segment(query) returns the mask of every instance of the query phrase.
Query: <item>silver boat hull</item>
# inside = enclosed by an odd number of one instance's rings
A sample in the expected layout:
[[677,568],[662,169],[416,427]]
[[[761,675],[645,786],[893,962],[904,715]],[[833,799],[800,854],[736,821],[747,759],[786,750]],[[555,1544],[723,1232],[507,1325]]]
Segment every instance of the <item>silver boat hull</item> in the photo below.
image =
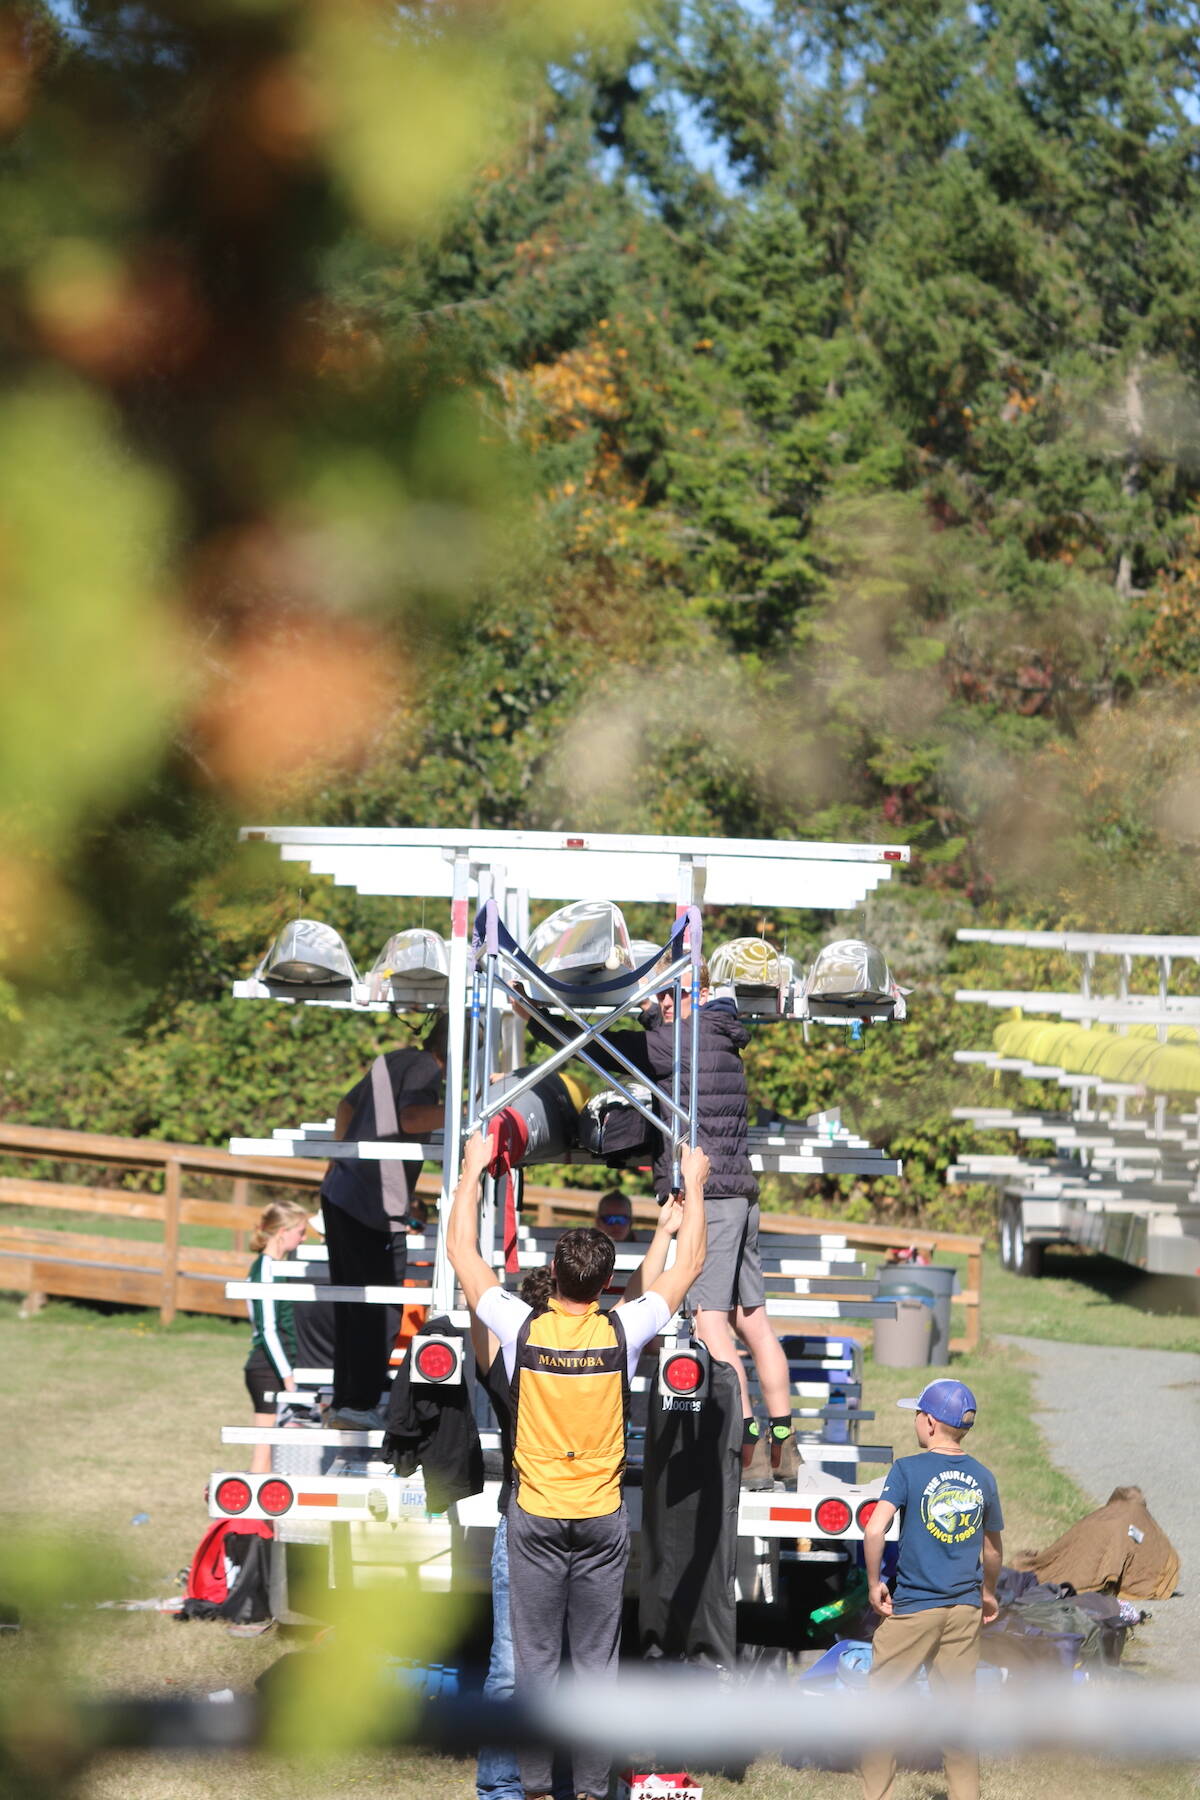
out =
[[341,936],[331,927],[319,921],[300,918],[291,921],[279,932],[255,971],[256,977],[270,985],[325,988],[348,987],[359,980],[357,969]]
[[524,945],[526,955],[545,973],[578,986],[592,985],[631,971],[635,967],[629,935],[622,912],[614,903],[603,901],[582,901],[561,908],[534,929]]

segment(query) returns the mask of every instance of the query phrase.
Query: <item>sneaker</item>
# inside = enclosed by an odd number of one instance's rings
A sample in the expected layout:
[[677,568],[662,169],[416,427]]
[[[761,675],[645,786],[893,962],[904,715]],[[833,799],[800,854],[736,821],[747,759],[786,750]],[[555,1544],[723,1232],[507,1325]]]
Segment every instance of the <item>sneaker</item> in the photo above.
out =
[[324,1421],[316,1406],[299,1402],[293,1402],[283,1407],[278,1414],[275,1425],[281,1428],[304,1427],[320,1427]]
[[324,1422],[326,1428],[338,1430],[362,1430],[366,1431],[381,1430],[385,1428],[385,1418],[381,1408],[361,1409],[342,1407],[335,1412],[331,1409],[326,1415]]
[[772,1432],[770,1443],[770,1466],[773,1476],[782,1481],[787,1485],[794,1485],[798,1478],[800,1462],[794,1430],[785,1438],[776,1438]]
[[[770,1461],[770,1448],[766,1434],[761,1434],[748,1446],[743,1444],[743,1469],[741,1479],[742,1485],[751,1490],[766,1490],[773,1485]],[[747,1459],[747,1448],[751,1451]]]

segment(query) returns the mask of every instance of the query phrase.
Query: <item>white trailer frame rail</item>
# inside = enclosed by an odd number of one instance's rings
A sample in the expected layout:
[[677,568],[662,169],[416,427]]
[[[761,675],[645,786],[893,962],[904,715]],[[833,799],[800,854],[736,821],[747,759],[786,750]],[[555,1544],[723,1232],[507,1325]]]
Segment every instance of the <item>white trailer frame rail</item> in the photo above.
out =
[[[444,1006],[449,1019],[444,1130],[419,1144],[339,1142],[328,1119],[278,1129],[270,1139],[234,1138],[233,1148],[308,1159],[393,1159],[441,1165],[440,1222],[446,1221],[464,1133],[514,1097],[513,1087],[493,1100],[487,1084],[495,1047],[494,1018],[500,1016],[504,1068],[521,1063],[522,1034],[506,972],[518,975],[548,1002],[567,1042],[537,1069],[536,1080],[586,1048],[650,992],[689,976],[696,1001],[702,906],[708,904],[840,911],[853,907],[911,857],[907,846],[545,832],[254,826],[241,831],[242,841],[275,844],[280,854],[365,895],[448,899],[451,910],[446,998],[432,1003],[427,989],[374,1002],[361,991],[348,999],[251,980],[233,984],[236,996],[371,1012]],[[232,1427],[225,1440],[315,1451],[322,1466],[345,1454],[364,1459],[358,1472],[255,1477],[218,1470],[209,1485],[212,1516],[230,1516],[215,1498],[223,1481],[249,1481],[252,1496],[244,1516],[276,1518],[282,1535],[297,1510],[307,1523],[330,1526],[331,1562],[355,1580],[343,1526],[351,1524],[363,1542],[402,1524],[412,1558],[426,1566],[448,1557],[452,1543],[495,1520],[495,1484],[438,1523],[425,1519],[420,1477],[402,1482],[370,1460],[378,1434]],[[531,902],[584,900],[665,904],[673,910],[669,968],[646,968],[597,1021],[575,993],[559,990],[519,953],[529,933]],[[829,1497],[846,1500],[853,1522],[835,1537],[846,1546],[861,1539],[861,1520],[874,1495],[860,1486],[831,1481],[827,1491],[743,1495],[739,1513],[739,1569],[755,1568],[768,1598],[778,1592],[778,1542],[801,1538],[814,1559],[845,1560],[849,1550],[820,1546],[815,1511]],[[900,1175],[902,1164],[846,1130],[835,1111],[807,1121],[751,1130],[751,1159],[755,1169],[798,1174]],[[871,1296],[854,1298],[839,1285],[837,1261],[856,1261],[841,1240],[798,1250],[766,1310],[797,1322],[894,1316],[894,1302],[878,1300],[856,1266],[844,1278]],[[288,1283],[289,1299],[343,1298],[430,1304],[438,1312],[455,1313],[456,1287],[439,1228],[428,1287],[334,1290],[299,1278]],[[819,1381],[793,1381],[800,1417],[814,1423],[857,1421],[858,1382],[837,1380],[837,1393]],[[655,1129],[695,1140],[695,1116],[681,1108],[678,1086],[653,1094],[670,1125],[655,1117]],[[480,1223],[484,1255],[503,1261],[496,1230],[494,1184],[488,1181]],[[256,1496],[272,1479],[306,1496],[303,1508],[259,1509]],[[871,1456],[870,1446],[828,1445],[830,1462],[855,1465]],[[523,1237],[522,1267],[545,1260],[534,1235]],[[252,1298],[259,1285],[240,1281],[229,1292]],[[472,954],[471,919],[479,918],[480,954]],[[804,1455],[817,1459],[823,1446],[808,1443]],[[482,1052],[471,1019],[484,1028]],[[575,1152],[564,1161],[595,1161]]]
[[[1058,1114],[1020,1108],[958,1107],[953,1115],[985,1131],[1010,1131],[1022,1139],[1051,1142],[1055,1151],[1052,1160],[967,1153],[948,1169],[947,1179],[992,1182],[999,1191],[1001,1258],[1007,1268],[1024,1275],[1040,1274],[1045,1246],[1063,1242],[1111,1256],[1150,1273],[1200,1277],[1200,1111],[1172,1111],[1168,1093],[995,1051],[956,1051],[954,1061],[1059,1084],[1071,1093],[1071,1110]],[[994,930],[967,928],[957,932],[960,941],[1060,953],[1080,959],[1080,989],[1076,993],[1018,989],[962,988],[955,993],[956,1001],[1025,1014],[1048,1014],[1083,1027],[1115,1026],[1121,1036],[1131,1027],[1151,1027],[1162,1044],[1173,1027],[1195,1028],[1200,1042],[1200,996],[1170,994],[1171,967],[1182,960],[1200,964],[1200,936]],[[1136,962],[1154,964],[1156,979],[1152,993],[1130,991]],[[1096,992],[1097,973],[1108,961],[1115,964],[1116,994]],[[1128,1108],[1153,1097],[1152,1117],[1129,1117]]]

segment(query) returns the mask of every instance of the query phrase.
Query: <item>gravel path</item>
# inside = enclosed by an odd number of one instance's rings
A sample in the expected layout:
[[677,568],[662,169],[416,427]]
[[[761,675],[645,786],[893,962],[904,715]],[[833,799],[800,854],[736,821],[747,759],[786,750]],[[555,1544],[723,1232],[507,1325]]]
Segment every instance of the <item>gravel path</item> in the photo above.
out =
[[1008,1337],[1000,1340],[1026,1351],[1035,1365],[1035,1417],[1058,1468],[1071,1476],[1094,1504],[1102,1505],[1114,1486],[1137,1484],[1144,1490],[1150,1511],[1170,1538],[1181,1560],[1179,1590],[1173,1599],[1147,1603],[1153,1619],[1137,1633],[1138,1661],[1148,1670],[1176,1680],[1200,1681],[1200,1622],[1193,1603],[1200,1566],[1200,1355]]

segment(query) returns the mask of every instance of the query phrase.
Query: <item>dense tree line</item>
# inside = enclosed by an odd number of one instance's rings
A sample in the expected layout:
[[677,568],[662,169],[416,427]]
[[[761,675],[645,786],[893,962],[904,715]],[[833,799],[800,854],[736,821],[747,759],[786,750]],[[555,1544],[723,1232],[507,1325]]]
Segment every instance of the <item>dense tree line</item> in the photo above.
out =
[[[1200,6],[1135,0],[855,0],[649,0],[603,37],[566,28],[522,61],[463,180],[442,180],[417,224],[412,180],[379,187],[378,160],[408,152],[382,128],[359,164],[317,123],[339,94],[305,86],[314,11],[299,0],[268,13],[86,0],[71,31],[48,8],[23,11],[46,101],[14,120],[4,176],[26,205],[0,243],[9,300],[8,376],[38,353],[103,390],[114,441],[169,471],[175,520],[141,525],[171,536],[193,637],[230,678],[220,698],[179,706],[157,752],[139,744],[69,838],[55,844],[57,957],[12,967],[9,1114],[215,1138],[292,1092],[317,1105],[362,1054],[344,1021],[237,1019],[218,996],[296,899],[272,869],[231,856],[232,821],[251,809],[326,823],[585,827],[910,841],[919,853],[908,889],[871,921],[920,991],[907,1032],[789,1051],[763,1037],[756,1079],[793,1112],[845,1096],[862,1126],[907,1139],[915,1193],[928,1208],[950,1154],[952,1011],[937,987],[955,925],[973,917],[1186,931],[1200,818],[1197,493],[1200,489],[1200,131],[1193,112]],[[98,241],[121,252],[140,333],[89,338],[68,307]],[[304,904],[381,940],[394,913],[310,886]],[[421,6],[398,6],[372,24],[400,63],[429,23]],[[85,105],[110,169],[68,203]],[[62,996],[104,945],[103,974],[64,1037]],[[295,671],[265,737],[244,728],[282,668]],[[450,7],[464,57],[487,52],[477,9]],[[338,43],[350,96],[367,93],[360,45]],[[812,943],[823,923],[800,914],[767,924]],[[111,1077],[113,1007],[130,1048]],[[166,292],[173,348],[148,325]],[[156,173],[111,198],[141,157]]]

